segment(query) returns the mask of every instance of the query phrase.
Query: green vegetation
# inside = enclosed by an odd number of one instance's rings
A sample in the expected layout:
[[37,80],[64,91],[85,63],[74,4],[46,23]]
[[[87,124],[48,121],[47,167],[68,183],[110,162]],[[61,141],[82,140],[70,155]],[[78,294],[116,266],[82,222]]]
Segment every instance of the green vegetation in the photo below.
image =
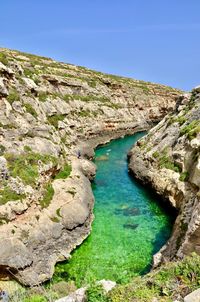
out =
[[6,186],[8,185],[4,186],[4,188],[0,190],[0,205],[6,204],[9,201],[21,200],[26,197],[25,196],[24,194],[18,194],[8,186]]
[[159,157],[159,153],[160,152],[156,151],[151,155],[155,158],[158,158]]
[[48,301],[46,297],[39,295],[32,295],[28,297],[23,299],[22,302],[46,302]]
[[88,85],[93,88],[96,88],[97,83],[96,80],[92,79],[88,81]]
[[180,175],[180,176],[179,180],[182,181],[187,181],[189,178],[189,173],[187,172],[182,172]]
[[32,77],[34,74],[34,70],[33,69],[25,68],[24,69],[24,76],[29,78],[33,78]]
[[15,88],[12,88],[9,93],[8,98],[7,96],[7,101],[12,105],[13,102],[16,101],[20,101],[20,96],[18,92]]
[[178,117],[175,121],[179,123],[179,125],[183,125],[187,120],[185,116],[182,116]]
[[4,65],[8,65],[8,61],[9,63],[8,58],[9,57],[5,56],[7,55],[1,52],[0,55],[0,62],[4,64]]
[[50,184],[47,184],[44,188],[44,193],[43,198],[40,200],[40,204],[42,208],[44,208],[48,207],[52,199],[54,194],[54,190],[52,184],[48,183]]
[[72,168],[70,164],[66,164],[63,169],[59,171],[57,175],[56,174],[55,179],[66,179],[70,174],[72,170]]
[[200,131],[200,121],[198,120],[193,120],[192,122],[184,127],[180,130],[180,135],[183,136],[181,135],[186,135],[189,140],[191,140],[197,136],[197,135]]
[[149,274],[142,278],[140,277],[132,280],[134,281],[127,285],[118,286],[117,288],[113,290],[109,296],[109,302],[129,302],[136,301],[141,302],[152,301],[153,298],[157,298],[159,301],[168,302],[176,300],[179,296],[183,297],[190,292],[198,288],[200,284],[200,257],[193,253],[192,255],[179,262],[169,263],[163,267]]
[[110,99],[104,96],[90,95],[83,96],[81,95],[65,95],[62,97],[60,97],[66,100],[71,100],[75,99],[79,100],[78,99],[84,102],[91,102],[95,101],[105,103],[110,102]]
[[87,298],[87,302],[109,302],[108,296],[107,298],[106,296],[103,289],[101,285],[97,285],[95,284],[93,285],[92,285],[87,289],[86,294]]
[[32,150],[30,146],[25,145],[24,147],[24,151],[27,152],[31,152]]
[[84,117],[90,117],[91,115],[91,114],[90,110],[82,110],[79,114],[79,116]]
[[58,217],[62,217],[61,212],[60,214],[61,208],[58,208],[56,211],[56,213]]
[[38,170],[38,162],[39,160],[43,162],[45,164],[49,162],[53,162],[55,164],[57,163],[57,159],[52,156],[48,155],[43,155],[36,153],[32,152],[28,152],[28,153],[17,154],[9,153],[4,154],[5,158],[7,159],[9,171],[11,176],[16,178],[18,176],[22,180],[24,184],[34,186],[39,175]]
[[65,101],[69,101],[74,99],[75,97],[72,95],[66,94],[62,96],[62,95],[59,97]]
[[59,121],[63,121],[66,115],[59,114],[57,115],[53,115],[48,117],[47,119],[49,123],[57,129],[58,129],[58,123]]
[[1,144],[0,145],[0,155],[1,157],[4,153],[6,148]]
[[175,163],[173,161],[168,155],[168,151],[166,147],[162,152],[155,151],[152,155],[152,156],[158,160],[158,164],[160,168],[164,168],[172,170],[176,172],[181,172],[181,168]]
[[185,115],[182,115],[178,117],[171,116],[168,120],[167,126],[171,126],[170,125],[177,122],[181,126],[187,121],[187,117],[186,119]]
[[44,102],[47,100],[48,94],[45,92],[40,92],[38,95],[39,101]]
[[33,117],[37,118],[38,115],[34,108],[33,108],[31,104],[27,103],[23,105],[25,106],[23,107],[25,107],[27,112],[31,114]]
[[[152,301],[156,299],[160,302],[171,302],[177,300],[182,301],[185,296],[200,287],[200,257],[194,253],[190,256],[186,256],[182,261],[168,263],[144,276],[133,278],[131,282],[125,285],[119,285],[107,294],[104,293],[101,285],[97,285],[94,280],[91,280],[91,284],[86,291],[86,302],[143,302]],[[56,293],[52,291],[51,284],[49,288],[44,290],[41,286],[40,291],[44,293],[40,295],[30,293],[29,290],[20,297],[20,301],[25,302],[47,302],[56,297]],[[63,273],[68,274],[64,271]]]
[[60,221],[59,217],[55,216],[54,217],[50,217],[51,221],[57,223],[61,222]]

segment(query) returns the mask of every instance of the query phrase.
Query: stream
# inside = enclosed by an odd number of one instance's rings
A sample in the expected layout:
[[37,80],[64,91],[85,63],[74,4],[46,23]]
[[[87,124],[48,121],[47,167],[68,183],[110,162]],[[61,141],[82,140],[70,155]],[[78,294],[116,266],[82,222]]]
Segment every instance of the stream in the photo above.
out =
[[157,196],[153,194],[146,188],[140,184],[132,177],[128,173],[127,153],[135,142],[146,133],[137,133],[134,135],[125,137],[120,139],[114,140],[107,144],[96,149],[94,162],[97,166],[97,173],[94,181],[92,185],[95,201],[94,213],[95,217],[92,227],[92,231],[89,237],[72,254],[72,258],[68,261],[57,265],[53,279],[56,281],[65,280],[74,280],[77,286],[82,286],[96,280],[107,279],[115,281],[119,283],[126,283],[133,277],[148,272],[151,266],[153,254],[157,252],[168,239],[171,233],[173,222],[173,217],[162,208]]

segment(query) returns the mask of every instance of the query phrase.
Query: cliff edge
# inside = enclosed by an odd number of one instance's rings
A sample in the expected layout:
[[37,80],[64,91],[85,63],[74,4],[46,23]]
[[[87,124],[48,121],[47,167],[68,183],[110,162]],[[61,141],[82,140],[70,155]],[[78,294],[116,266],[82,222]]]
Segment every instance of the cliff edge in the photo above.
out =
[[130,153],[130,169],[135,176],[145,184],[150,185],[163,198],[164,202],[169,203],[177,210],[177,217],[173,229],[172,236],[168,242],[154,257],[154,266],[158,265],[160,262],[167,261],[171,259],[180,258],[193,252],[200,254],[200,163],[200,88],[196,87],[191,93],[180,96],[177,103],[175,112],[167,115],[156,127],[152,128],[146,136],[137,142]]

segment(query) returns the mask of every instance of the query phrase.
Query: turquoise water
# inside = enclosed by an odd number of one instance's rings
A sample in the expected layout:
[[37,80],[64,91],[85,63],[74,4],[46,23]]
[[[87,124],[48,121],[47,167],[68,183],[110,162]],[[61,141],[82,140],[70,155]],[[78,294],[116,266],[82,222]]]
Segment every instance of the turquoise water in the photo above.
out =
[[152,255],[166,242],[170,235],[172,224],[172,219],[159,205],[157,198],[135,180],[128,174],[127,159],[127,153],[131,147],[143,134],[138,132],[135,135],[115,140],[104,146],[97,149],[95,153],[95,163],[98,169],[94,182],[92,186],[95,198],[95,205],[94,209],[95,219],[93,223],[91,235],[85,240],[83,244],[72,253],[72,258],[67,262],[57,265],[55,275],[56,280],[64,279],[69,280],[74,280],[79,287],[94,280],[107,279],[114,280],[120,283],[128,282],[133,276],[140,275],[147,272],[152,262]]

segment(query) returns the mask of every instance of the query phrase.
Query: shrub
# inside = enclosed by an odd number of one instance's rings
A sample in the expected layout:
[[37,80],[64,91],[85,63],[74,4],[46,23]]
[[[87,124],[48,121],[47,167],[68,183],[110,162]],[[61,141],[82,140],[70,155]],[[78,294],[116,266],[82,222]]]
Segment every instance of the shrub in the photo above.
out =
[[24,151],[27,152],[31,152],[32,150],[30,146],[25,145],[24,147]]
[[12,105],[13,102],[16,101],[20,101],[20,97],[18,91],[14,88],[12,88],[9,93],[8,98],[7,96],[7,101]]
[[183,125],[187,120],[185,116],[181,116],[177,118],[176,121],[181,125]]
[[48,301],[47,298],[44,297],[40,295],[33,295],[24,299],[23,300],[22,302],[47,302]]
[[179,179],[181,181],[187,181],[189,178],[189,173],[187,172],[182,172]]
[[8,65],[8,61],[9,62],[7,57],[6,54],[2,53],[0,53],[0,62],[4,64],[4,65]]
[[158,158],[159,157],[159,153],[160,152],[156,151],[151,155],[155,158]]
[[196,137],[196,136],[200,131],[200,124],[199,120],[193,120],[192,122],[184,127],[180,130],[180,135],[183,136],[181,135],[186,135],[189,140],[191,140]]
[[95,285],[97,284],[93,285],[92,285],[87,289],[86,294],[87,298],[87,302],[107,302],[109,301],[105,294],[104,293],[103,289],[101,285]]
[[37,118],[38,115],[34,108],[33,108],[31,104],[27,103],[23,106],[25,106],[27,112],[29,113],[36,118]]
[[38,170],[38,161],[40,160],[45,164],[49,162],[53,162],[53,164],[57,164],[57,160],[53,156],[47,155],[43,155],[29,151],[28,153],[16,154],[8,153],[4,154],[5,158],[7,159],[9,171],[10,171],[10,175],[15,178],[18,176],[22,180],[24,184],[29,185],[35,185],[36,180],[39,175]]
[[40,204],[42,208],[44,208],[48,207],[53,197],[54,193],[54,188],[53,190],[52,184],[47,184],[45,188],[44,186],[44,192],[43,199],[40,200]]
[[162,168],[164,168],[172,170],[176,172],[181,172],[181,168],[175,163],[173,161],[168,155],[167,153],[168,153],[167,149],[166,148],[161,152],[155,151],[152,155],[153,157],[157,159],[159,167]]
[[65,115],[58,114],[60,115],[54,115],[50,116],[47,118],[49,123],[57,129],[58,129],[58,123],[59,121],[63,121],[65,117]]
[[44,102],[46,101],[48,96],[46,92],[40,92],[38,95],[39,101]]
[[6,148],[2,145],[0,143],[0,155],[1,157],[4,153]]
[[17,194],[14,190],[13,191],[10,187],[6,186],[1,190],[0,191],[0,205],[6,204],[8,201],[12,201],[21,200],[26,197],[25,196],[24,194]]
[[66,164],[62,170],[58,172],[58,173],[55,177],[55,179],[66,179],[70,174],[72,170],[72,168],[70,164]]
[[82,117],[87,117],[91,116],[90,110],[83,110],[78,114]]
[[[190,256],[186,256],[183,260],[178,262],[168,263],[160,268],[148,274],[142,278],[140,277],[134,279],[130,284],[118,286],[113,290],[109,294],[110,300],[108,301],[115,302],[123,302],[140,301],[142,302],[151,301],[156,298],[159,301],[167,302],[177,300],[177,299],[182,301],[185,294],[192,291],[198,288],[200,283],[200,256],[193,254]],[[186,293],[183,292],[185,288]]]
[[24,76],[29,78],[33,78],[32,77],[34,73],[34,71],[28,68],[24,68]]

